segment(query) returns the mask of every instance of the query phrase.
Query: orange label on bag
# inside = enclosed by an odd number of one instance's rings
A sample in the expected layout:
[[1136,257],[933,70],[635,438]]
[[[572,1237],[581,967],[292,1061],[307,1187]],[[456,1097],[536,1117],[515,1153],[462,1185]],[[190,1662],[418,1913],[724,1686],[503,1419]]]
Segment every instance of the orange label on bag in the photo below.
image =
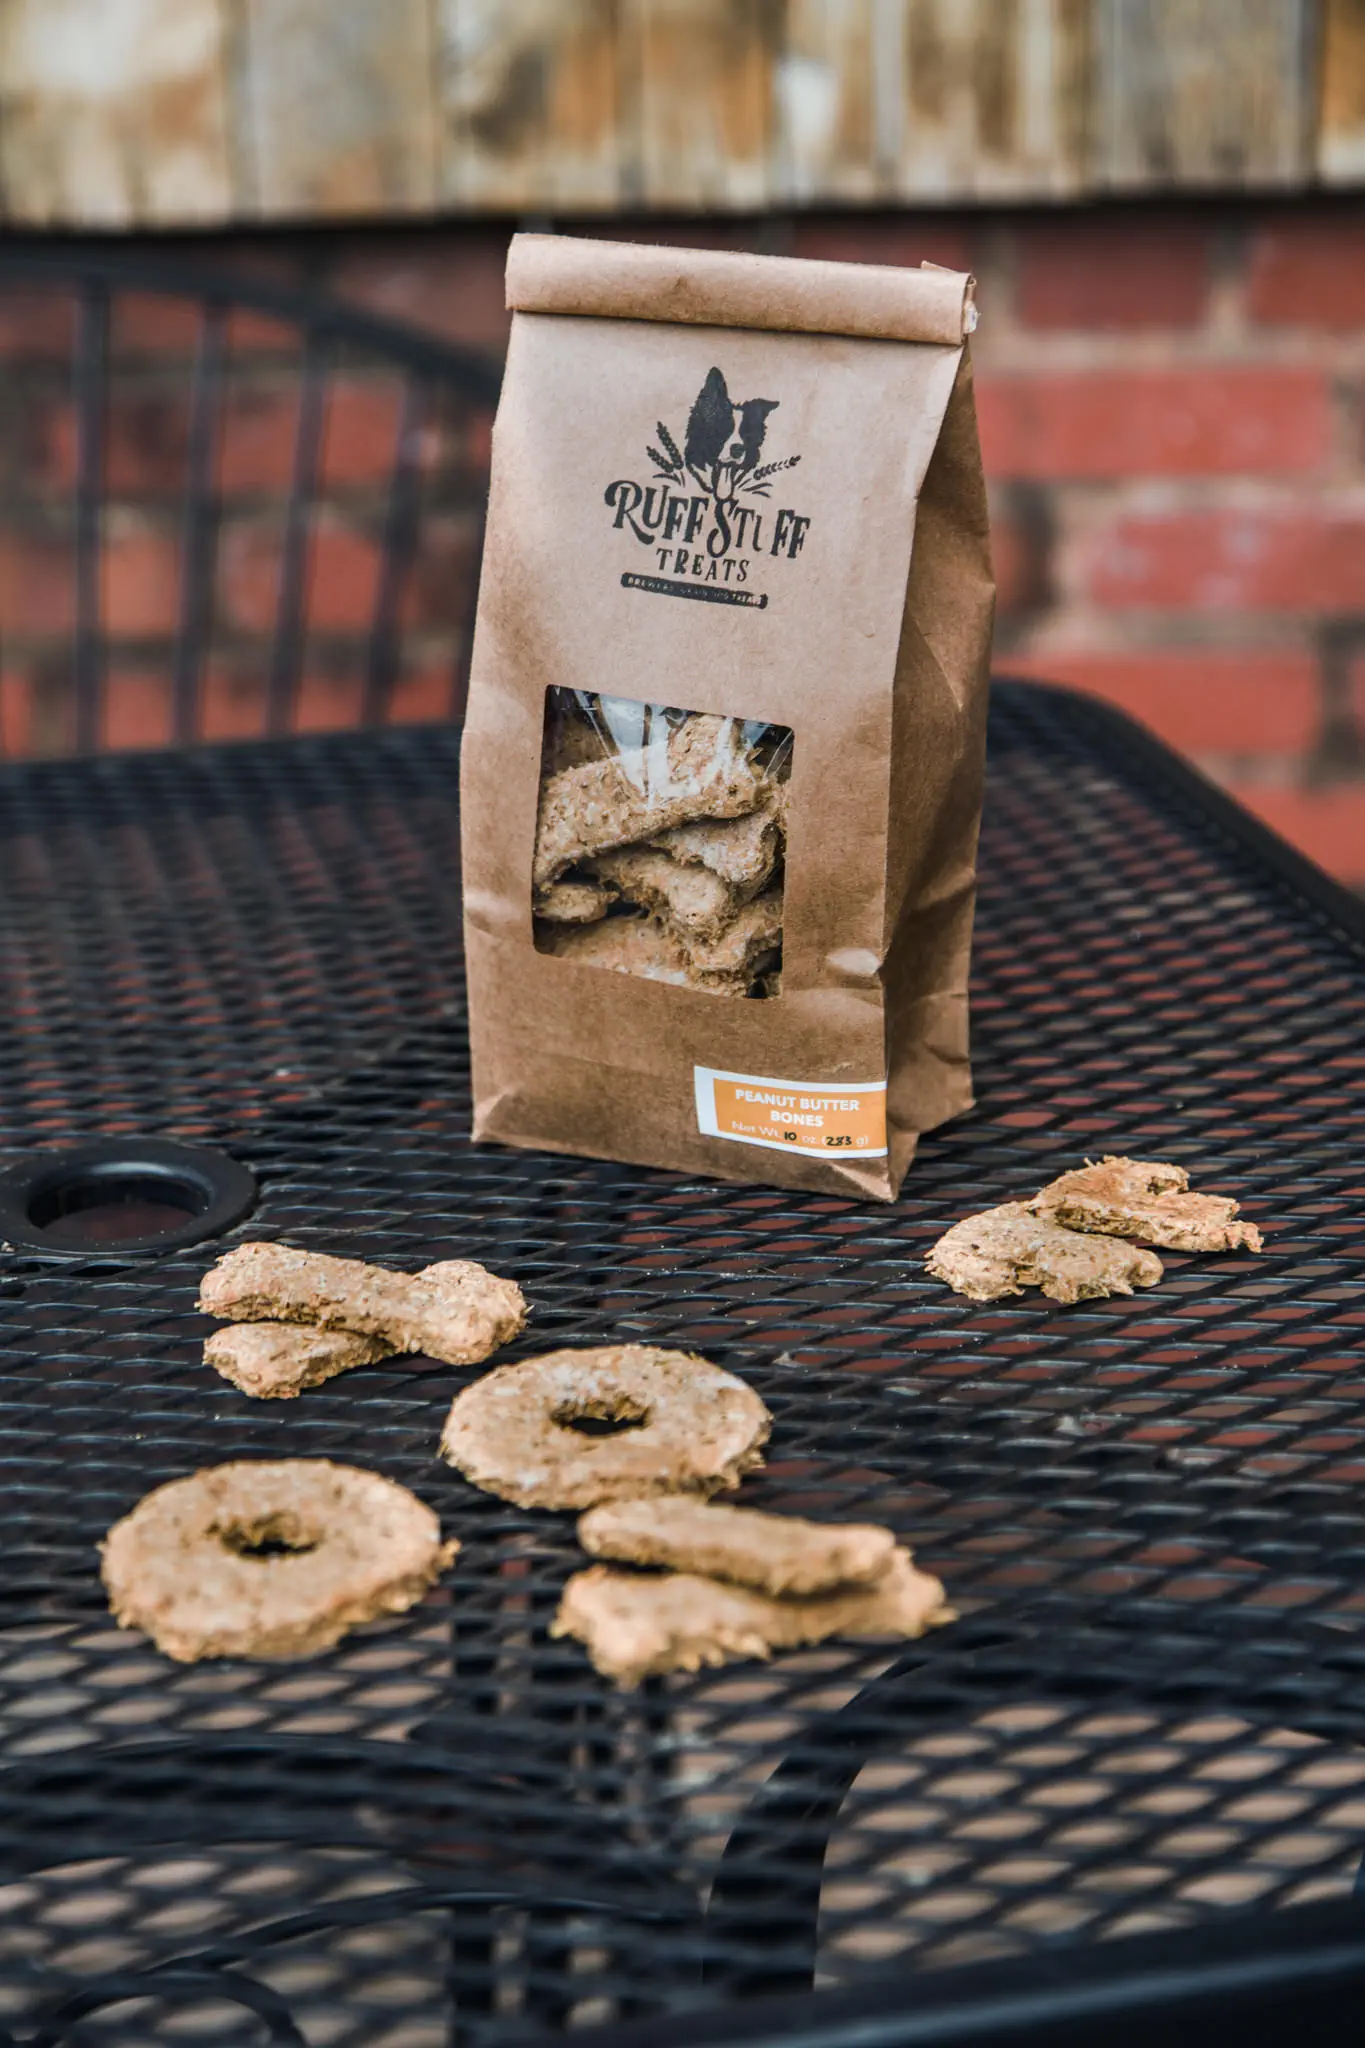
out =
[[694,1071],[698,1127],[703,1134],[778,1150],[802,1150],[883,1156],[887,1153],[885,1101],[886,1083],[813,1084],[744,1075],[698,1067]]

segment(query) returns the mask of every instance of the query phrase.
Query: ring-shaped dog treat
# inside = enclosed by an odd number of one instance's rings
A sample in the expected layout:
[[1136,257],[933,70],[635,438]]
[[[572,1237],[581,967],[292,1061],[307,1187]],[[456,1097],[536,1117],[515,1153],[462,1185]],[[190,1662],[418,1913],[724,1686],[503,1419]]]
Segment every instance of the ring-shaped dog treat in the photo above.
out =
[[496,1368],[458,1394],[440,1439],[443,1455],[478,1487],[523,1506],[573,1510],[632,1496],[689,1492],[707,1494],[738,1485],[741,1475],[759,1465],[772,1420],[764,1403],[743,1381],[693,1354],[634,1345],[558,1351]]
[[402,1613],[419,1600],[460,1546],[442,1542],[437,1516],[408,1490],[378,1474],[320,1459],[233,1461],[157,1487],[111,1529],[103,1545],[102,1576],[119,1626],[141,1628],[171,1657],[187,1663],[211,1656],[292,1660],[328,1648],[353,1627],[379,1615]]

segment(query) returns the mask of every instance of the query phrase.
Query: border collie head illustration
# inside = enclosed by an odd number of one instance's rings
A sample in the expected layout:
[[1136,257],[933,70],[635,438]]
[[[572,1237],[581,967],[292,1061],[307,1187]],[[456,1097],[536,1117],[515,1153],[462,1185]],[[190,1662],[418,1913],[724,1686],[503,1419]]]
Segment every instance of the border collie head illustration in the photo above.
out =
[[779,402],[758,397],[737,403],[733,402],[720,369],[712,367],[690,412],[685,437],[685,460],[687,468],[719,499],[729,498],[745,476],[755,468],[764,442],[767,416]]

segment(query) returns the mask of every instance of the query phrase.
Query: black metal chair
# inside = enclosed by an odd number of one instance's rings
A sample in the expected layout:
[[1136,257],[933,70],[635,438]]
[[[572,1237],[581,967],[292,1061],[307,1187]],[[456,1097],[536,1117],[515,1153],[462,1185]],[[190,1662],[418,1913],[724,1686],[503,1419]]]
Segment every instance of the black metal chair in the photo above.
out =
[[[0,479],[0,664],[10,696],[0,752],[86,752],[126,741],[128,692],[165,711],[155,738],[178,743],[223,735],[224,717],[205,716],[224,671],[238,691],[227,726],[234,734],[281,733],[319,720],[301,700],[301,686],[315,661],[336,687],[328,723],[383,723],[397,712],[403,677],[424,672],[419,709],[436,717],[459,711],[470,634],[487,478],[488,426],[501,375],[497,363],[345,305],[244,276],[116,252],[9,250],[0,254],[0,347],[5,355],[7,433]],[[333,618],[313,604],[321,548],[328,546]],[[16,735],[23,692],[30,729]]]

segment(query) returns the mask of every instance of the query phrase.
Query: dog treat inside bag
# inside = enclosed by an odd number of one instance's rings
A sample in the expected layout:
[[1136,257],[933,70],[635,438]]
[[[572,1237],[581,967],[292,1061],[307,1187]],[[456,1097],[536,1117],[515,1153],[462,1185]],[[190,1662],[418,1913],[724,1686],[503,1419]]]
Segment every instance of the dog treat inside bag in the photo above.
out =
[[513,330],[494,439],[492,487],[462,764],[464,869],[477,1138],[889,1200],[896,1192],[920,1134],[970,1105],[966,1011],[993,586],[966,334],[974,323],[971,279],[948,271],[890,269],[517,235],[507,265]]
[[549,693],[534,871],[535,945],[558,957],[736,997],[771,994],[780,986],[783,904],[784,813],[792,736],[786,727],[552,688]]

